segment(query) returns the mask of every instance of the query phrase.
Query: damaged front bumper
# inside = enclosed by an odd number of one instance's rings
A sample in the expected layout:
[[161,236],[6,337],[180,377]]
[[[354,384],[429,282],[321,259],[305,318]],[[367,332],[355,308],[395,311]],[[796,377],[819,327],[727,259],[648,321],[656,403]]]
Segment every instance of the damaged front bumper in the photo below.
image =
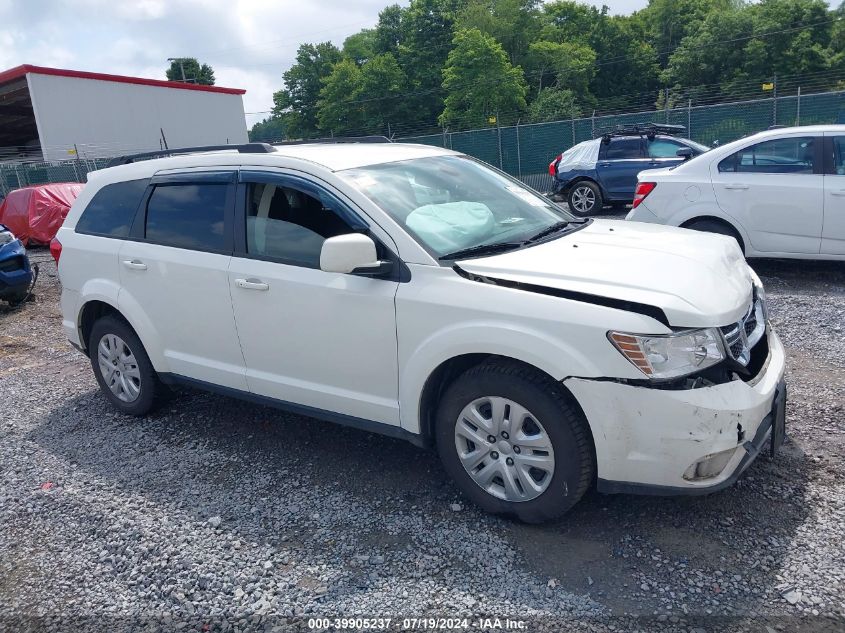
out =
[[[570,378],[563,381],[582,407],[592,430],[596,451],[599,492],[671,495],[707,494],[731,485],[767,445],[777,446],[781,440],[786,392],[784,380],[785,353],[779,338],[770,328],[767,335],[769,353],[764,364],[753,378],[747,381],[739,380],[691,389],[669,390],[605,380]],[[775,442],[770,438],[777,428]]]

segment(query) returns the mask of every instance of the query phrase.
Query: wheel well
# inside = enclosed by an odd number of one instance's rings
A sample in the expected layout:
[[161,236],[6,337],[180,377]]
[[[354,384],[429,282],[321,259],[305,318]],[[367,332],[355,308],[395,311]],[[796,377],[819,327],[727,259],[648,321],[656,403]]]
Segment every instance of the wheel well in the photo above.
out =
[[557,381],[547,373],[532,365],[510,357],[492,354],[467,354],[452,358],[440,364],[431,374],[424,385],[420,401],[420,429],[422,437],[427,444],[434,444],[437,406],[444,392],[454,380],[470,368],[483,363],[497,361],[520,364],[527,368],[540,373],[561,386],[562,390],[571,403],[584,417],[589,435],[589,439],[595,460],[595,444],[589,422],[577,400],[565,386]]
[[743,238],[739,231],[729,222],[721,218],[713,216],[697,216],[687,220],[679,226],[683,228],[687,228],[698,222],[705,221],[712,222],[723,226],[733,234],[737,241],[744,255],[745,252],[745,247]]
[[85,304],[81,312],[79,320],[80,338],[82,348],[87,350],[88,342],[94,323],[105,315],[113,315],[122,320],[128,323],[125,318],[118,310],[109,304],[98,300],[94,300]]
[[595,180],[589,177],[585,176],[578,176],[568,183],[562,190],[565,195],[568,195],[571,189],[578,183],[586,181],[591,183],[598,187],[603,197],[606,197],[603,189],[599,183]]

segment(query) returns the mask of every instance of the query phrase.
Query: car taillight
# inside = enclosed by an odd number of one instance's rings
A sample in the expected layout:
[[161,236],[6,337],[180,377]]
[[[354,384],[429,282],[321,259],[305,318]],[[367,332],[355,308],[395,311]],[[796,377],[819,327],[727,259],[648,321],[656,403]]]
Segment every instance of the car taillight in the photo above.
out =
[[653,182],[639,182],[636,188],[632,208],[636,208],[655,188],[657,183]]
[[57,238],[53,238],[50,243],[49,250],[58,267],[58,265],[62,250],[62,244]]
[[557,176],[557,166],[562,157],[562,154],[558,154],[555,158],[549,165],[549,172],[550,176],[555,177]]

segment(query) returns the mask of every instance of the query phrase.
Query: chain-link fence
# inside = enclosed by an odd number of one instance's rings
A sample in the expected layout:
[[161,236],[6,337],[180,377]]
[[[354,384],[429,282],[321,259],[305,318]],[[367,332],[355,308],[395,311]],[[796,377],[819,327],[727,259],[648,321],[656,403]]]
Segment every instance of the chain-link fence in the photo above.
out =
[[5,196],[9,191],[23,187],[40,184],[64,182],[86,182],[88,173],[105,167],[109,159],[104,158],[96,159],[82,159],[58,162],[32,162],[0,163],[0,194]]
[[[541,191],[550,191],[552,183],[548,171],[548,165],[556,155],[579,142],[593,138],[603,130],[617,125],[653,122],[685,125],[687,137],[707,145],[718,142],[722,144],[775,125],[785,126],[845,122],[845,90],[802,95],[798,89],[798,94],[696,106],[691,101],[662,110],[650,110],[549,122],[506,126],[491,125],[489,128],[413,136],[406,135],[394,140],[441,146],[472,155],[517,177],[530,186]],[[0,193],[28,185],[68,181],[85,182],[88,172],[104,167],[108,158],[89,159],[78,158],[70,161],[0,163]],[[128,153],[122,150],[114,154]]]
[[801,96],[795,95],[700,106],[693,106],[691,101],[684,107],[599,116],[541,123],[496,127],[466,131],[404,137],[397,140],[441,146],[475,156],[511,174],[540,191],[550,191],[552,183],[547,168],[556,155],[580,142],[594,138],[604,129],[619,125],[654,122],[686,126],[686,137],[706,145],[723,144],[776,125],[789,126],[845,122],[845,90]]

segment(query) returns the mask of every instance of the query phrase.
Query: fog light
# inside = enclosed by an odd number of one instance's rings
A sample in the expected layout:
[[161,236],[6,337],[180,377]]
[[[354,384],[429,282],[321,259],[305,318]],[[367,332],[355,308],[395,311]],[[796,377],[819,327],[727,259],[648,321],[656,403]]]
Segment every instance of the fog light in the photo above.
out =
[[706,456],[692,464],[684,473],[683,478],[687,480],[692,481],[707,479],[718,476],[724,469],[727,465],[737,449],[733,448],[728,450]]

